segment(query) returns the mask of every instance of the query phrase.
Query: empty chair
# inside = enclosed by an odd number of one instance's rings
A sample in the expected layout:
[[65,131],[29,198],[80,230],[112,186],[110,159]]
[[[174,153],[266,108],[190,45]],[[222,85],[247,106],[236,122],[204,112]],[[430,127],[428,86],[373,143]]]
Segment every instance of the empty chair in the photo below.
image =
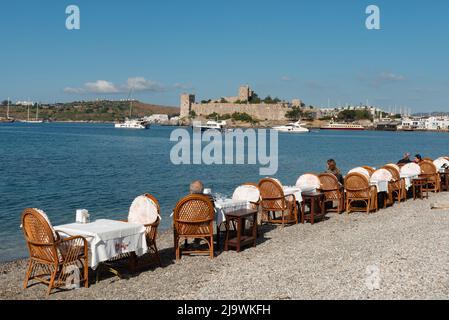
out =
[[414,163],[410,163],[401,167],[400,170],[401,174],[409,175],[414,176],[418,176],[422,173],[422,169],[421,168],[418,164]]
[[314,191],[321,188],[321,182],[317,174],[308,173],[299,177],[296,183],[296,186],[300,188],[302,192],[312,191]]
[[396,200],[400,202],[405,201],[406,199],[406,186],[405,179],[400,178],[400,170],[397,169],[397,166],[387,165],[386,165],[382,168],[387,170],[391,173],[392,177],[392,180],[390,181],[389,190],[389,194],[393,197],[389,199],[391,200],[391,204]]
[[388,166],[395,168],[399,173],[401,170],[401,169],[399,165],[398,164],[390,163],[385,165]]
[[359,167],[355,168],[349,171],[348,174],[355,173],[359,173],[365,175],[369,180],[370,174],[370,172],[366,169],[362,167]]
[[449,160],[443,157],[441,157],[433,161],[434,165],[435,165],[437,170],[445,169],[449,167]]
[[369,175],[371,176],[376,170],[373,168],[369,166],[363,166],[361,167],[368,171]]
[[433,162],[433,159],[429,157],[424,157],[423,159],[424,161],[428,161]]
[[270,178],[265,178],[260,181],[258,186],[260,191],[261,197],[262,221],[270,223],[286,225],[284,224],[298,224],[298,208],[295,196],[293,195],[285,196],[282,185],[280,184],[278,180]]
[[[176,206],[173,216],[174,243],[176,254],[176,259],[179,260],[183,254],[193,254],[208,253],[212,259],[214,256],[214,243],[213,238],[215,211],[214,206],[210,198],[207,196],[199,194],[192,194],[180,200]],[[181,240],[198,239],[206,241],[208,249],[202,250],[194,248],[192,249],[185,248],[181,249],[180,244]]]
[[157,230],[161,220],[160,213],[160,207],[159,203],[155,197],[150,194],[145,194],[138,197],[132,203],[130,208],[127,222],[134,223],[138,223],[144,225],[146,229],[146,239],[148,250],[154,254],[160,267],[162,265],[160,257],[156,242],[157,234]]
[[53,228],[47,216],[43,211],[36,209],[25,209],[22,216],[22,224],[24,235],[30,256],[23,287],[27,288],[30,280],[35,280],[48,285],[47,296],[54,289],[68,286],[67,280],[82,268],[83,272],[79,274],[83,278],[79,280],[84,282],[84,286],[88,288],[88,247],[86,239],[80,236],[76,236],[63,239],[58,234]]
[[426,177],[428,181],[427,185],[425,186],[425,190],[428,191],[436,192],[440,192],[441,188],[441,184],[440,177],[438,171],[436,167],[432,161],[424,160],[419,165],[421,169],[422,173],[422,175]]
[[[393,176],[391,172],[385,168],[383,168],[376,170],[372,175],[369,182],[376,182],[379,187],[380,187],[380,182],[387,182],[387,191],[388,196],[387,201],[384,201],[384,207],[386,207],[386,205],[392,205],[394,202],[394,186],[396,185],[392,185],[393,180],[394,182]],[[378,192],[384,191],[386,190],[379,190],[378,188]]]
[[[320,191],[324,193],[325,199],[325,203],[331,203],[332,207],[329,209],[325,209],[328,211],[333,211],[339,213],[345,212],[345,195],[344,188],[339,182],[335,175],[328,173],[324,173],[319,175],[320,182],[321,184]],[[335,209],[332,203],[337,202],[337,206]]]
[[[377,211],[378,207],[377,202],[377,188],[370,185],[369,179],[365,174],[354,172],[349,174],[345,177],[346,203],[346,208],[349,213],[359,211],[366,211],[367,214],[373,211]],[[361,204],[362,202],[366,206],[359,206],[356,204]]]
[[245,183],[240,186],[236,188],[233,194],[232,199],[235,200],[239,200],[248,201],[253,209],[258,209],[260,202],[260,192],[258,187],[257,184],[251,183]]

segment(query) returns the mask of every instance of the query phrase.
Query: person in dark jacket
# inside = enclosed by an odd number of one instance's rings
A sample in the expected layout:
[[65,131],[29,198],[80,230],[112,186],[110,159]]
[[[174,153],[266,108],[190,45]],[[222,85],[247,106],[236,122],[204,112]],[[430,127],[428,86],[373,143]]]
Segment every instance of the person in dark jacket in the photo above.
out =
[[343,177],[340,170],[338,168],[334,159],[329,159],[327,162],[327,169],[326,173],[329,173],[334,175],[341,184],[344,184]]
[[396,163],[399,165],[403,165],[413,162],[410,159],[410,153],[405,153],[403,158]]

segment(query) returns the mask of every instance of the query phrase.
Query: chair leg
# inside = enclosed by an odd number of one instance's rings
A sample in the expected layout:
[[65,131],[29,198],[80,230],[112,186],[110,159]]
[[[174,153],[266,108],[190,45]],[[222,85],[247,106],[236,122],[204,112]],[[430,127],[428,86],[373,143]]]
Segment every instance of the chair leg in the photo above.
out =
[[26,289],[28,287],[28,283],[33,269],[33,264],[32,260],[29,260],[26,274],[25,279],[23,284],[23,288]]
[[47,295],[48,296],[49,296],[53,288],[55,279],[56,278],[57,268],[58,267],[55,267],[53,272],[52,272],[50,281],[48,286]]
[[175,237],[175,241],[174,246],[175,244],[175,250],[176,260],[179,261],[181,256],[180,253],[179,238],[177,237]]
[[214,257],[214,247],[213,234],[210,238],[210,258],[213,259]]
[[89,276],[88,263],[88,259],[87,255],[84,259],[84,287],[87,288],[89,287]]

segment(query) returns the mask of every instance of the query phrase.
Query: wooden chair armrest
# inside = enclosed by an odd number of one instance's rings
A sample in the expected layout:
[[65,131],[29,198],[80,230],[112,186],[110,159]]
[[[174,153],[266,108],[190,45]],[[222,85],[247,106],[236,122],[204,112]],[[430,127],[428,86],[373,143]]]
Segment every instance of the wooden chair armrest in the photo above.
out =
[[68,238],[62,239],[58,246],[65,263],[69,263],[78,260],[80,256],[87,256],[88,248],[88,244],[86,238],[79,236],[73,236]]

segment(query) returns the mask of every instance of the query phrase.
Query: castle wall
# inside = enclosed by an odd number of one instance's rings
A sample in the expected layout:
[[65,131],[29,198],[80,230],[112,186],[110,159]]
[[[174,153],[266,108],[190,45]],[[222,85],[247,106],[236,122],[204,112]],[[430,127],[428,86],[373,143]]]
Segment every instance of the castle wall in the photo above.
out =
[[191,106],[191,110],[195,112],[199,116],[207,116],[215,112],[220,115],[229,114],[231,115],[236,112],[249,114],[250,116],[254,118],[262,121],[267,120],[287,120],[285,115],[290,109],[282,104],[243,104],[221,103],[217,103],[201,104],[193,103]]

